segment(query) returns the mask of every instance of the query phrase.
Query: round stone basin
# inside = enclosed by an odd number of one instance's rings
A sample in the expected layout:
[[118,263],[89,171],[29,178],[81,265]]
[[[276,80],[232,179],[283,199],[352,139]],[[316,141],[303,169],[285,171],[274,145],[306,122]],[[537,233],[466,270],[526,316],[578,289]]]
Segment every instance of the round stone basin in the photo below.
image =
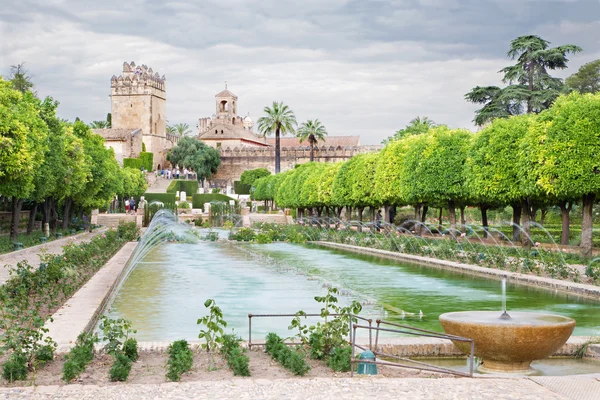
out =
[[[440,315],[439,320],[444,330],[447,334],[469,338],[474,340],[474,354],[483,360],[479,368],[482,372],[526,373],[531,370],[530,363],[535,360],[547,358],[559,349],[569,338],[575,328],[575,320],[570,318],[557,315],[528,312],[509,312],[510,318],[501,318],[501,312],[495,311],[468,311],[466,312],[453,312]],[[465,354],[470,354],[470,342],[452,341]]]

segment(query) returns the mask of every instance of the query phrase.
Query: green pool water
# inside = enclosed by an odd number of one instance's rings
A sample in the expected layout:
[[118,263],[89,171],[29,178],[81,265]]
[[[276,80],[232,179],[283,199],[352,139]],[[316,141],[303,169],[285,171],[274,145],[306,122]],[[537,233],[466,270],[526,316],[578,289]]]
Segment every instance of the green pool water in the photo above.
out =
[[[277,243],[263,245],[233,244],[218,242],[204,242],[196,244],[165,244],[156,248],[136,267],[118,293],[108,312],[111,317],[123,317],[130,320],[138,331],[137,338],[142,341],[166,341],[184,338],[191,340],[196,338],[200,328],[195,321],[206,313],[203,303],[207,298],[214,298],[223,311],[231,329],[246,339],[248,334],[248,313],[259,314],[293,313],[299,310],[318,313],[319,307],[313,297],[325,294],[329,285],[343,289],[340,301],[346,304],[354,298],[364,303],[363,315],[441,332],[438,316],[444,312],[474,310],[501,310],[501,289],[498,281],[406,263],[308,245]],[[573,295],[508,284],[507,289],[507,310],[546,312],[573,317],[577,322],[574,335],[600,335],[600,302]],[[267,332],[274,331],[283,336],[293,335],[287,328],[291,318],[253,318],[253,338],[260,341]]]

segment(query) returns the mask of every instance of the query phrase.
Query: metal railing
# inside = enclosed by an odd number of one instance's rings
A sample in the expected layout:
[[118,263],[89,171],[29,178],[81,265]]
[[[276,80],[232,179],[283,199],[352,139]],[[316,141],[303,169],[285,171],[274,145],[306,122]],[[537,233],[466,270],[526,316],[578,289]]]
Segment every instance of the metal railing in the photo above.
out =
[[[282,317],[295,317],[299,316],[304,317],[322,317],[321,314],[254,314],[248,313],[249,323],[249,328],[248,347],[250,350],[252,346],[261,346],[266,344],[264,343],[252,343],[252,318],[259,318]],[[354,319],[364,321],[368,323],[370,328],[372,325],[372,319],[367,318],[352,314],[347,314],[349,317],[349,343],[352,343],[353,339],[352,323]],[[372,335],[373,334],[369,333],[369,345],[372,346]],[[295,345],[299,343],[294,342],[284,342],[284,344],[289,345]],[[329,314],[328,316],[334,317],[344,315],[342,314]]]
[[[462,376],[472,377],[474,369],[474,343],[473,339],[466,338],[427,330],[380,320],[378,318],[376,327],[353,324],[352,331],[352,344],[351,363],[367,363],[398,367],[423,370],[435,372],[447,373]],[[466,342],[470,343],[469,366],[469,373],[467,373],[426,363],[408,358],[382,352],[378,351],[379,341],[379,332],[387,332],[405,334],[415,336],[438,338],[445,339],[453,341]],[[376,330],[375,346],[373,347],[370,340],[369,348],[356,344],[356,329],[368,329],[370,338],[372,330]],[[376,356],[400,360],[408,364],[386,361],[355,359],[355,347],[364,351],[369,350]],[[387,325],[403,329],[382,328],[381,325]],[[351,368],[351,376],[353,376],[353,368]]]
[[[388,366],[422,370],[434,372],[445,373],[468,377],[473,377],[474,367],[474,343],[473,339],[456,336],[389,322],[378,319],[375,321],[377,326],[373,328],[371,319],[352,314],[348,314],[349,318],[349,338],[348,342],[352,347],[351,360],[351,364],[362,363],[368,363]],[[408,358],[382,352],[378,350],[379,344],[379,332],[384,332],[397,333],[414,336],[438,338],[454,341],[465,342],[470,343],[469,366],[469,372],[467,373],[426,363]],[[302,316],[303,317],[322,317],[321,314],[254,314],[248,313],[249,325],[248,348],[250,349],[254,346],[264,346],[266,343],[252,343],[252,318],[269,318],[292,317]],[[355,359],[355,349],[357,348],[363,351],[370,350],[376,356],[403,361],[404,363],[385,361]],[[364,329],[368,330],[369,340],[369,344],[368,348],[356,343],[356,333],[357,329]],[[357,320],[366,321],[368,325],[359,325],[352,322]],[[285,345],[297,345],[300,343],[291,341],[284,342]],[[334,317],[347,314],[329,314],[328,316]],[[380,325],[389,326],[402,329],[384,328]],[[373,331],[375,331],[375,343],[373,346]],[[351,377],[354,373],[353,368],[351,368]]]

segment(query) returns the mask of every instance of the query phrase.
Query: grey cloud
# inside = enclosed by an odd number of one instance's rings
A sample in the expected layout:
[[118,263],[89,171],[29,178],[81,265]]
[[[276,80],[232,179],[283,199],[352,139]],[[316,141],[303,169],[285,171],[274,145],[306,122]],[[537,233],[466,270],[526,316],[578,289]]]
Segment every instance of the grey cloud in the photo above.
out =
[[582,45],[586,52],[572,57],[571,67],[559,76],[571,74],[583,63],[599,57],[600,3],[596,1],[450,0],[380,0],[286,1],[270,0],[190,1],[35,1],[30,0],[0,8],[0,32],[3,38],[0,48],[0,73],[6,73],[10,65],[25,61],[33,74],[39,95],[51,95],[62,102],[59,112],[64,118],[101,119],[110,109],[109,78],[120,73],[123,60],[146,64],[167,77],[167,117],[172,122],[186,122],[195,127],[196,119],[214,113],[214,94],[221,90],[225,80],[240,99],[240,112],[258,118],[264,106],[275,100],[283,100],[291,106],[300,121],[310,118],[321,118],[331,134],[360,134],[364,143],[378,143],[417,115],[426,115],[439,123],[471,128],[475,106],[464,102],[463,96],[471,87],[481,84],[500,84],[499,69],[511,62],[505,56],[510,40],[522,34],[537,33],[557,45],[567,43]]

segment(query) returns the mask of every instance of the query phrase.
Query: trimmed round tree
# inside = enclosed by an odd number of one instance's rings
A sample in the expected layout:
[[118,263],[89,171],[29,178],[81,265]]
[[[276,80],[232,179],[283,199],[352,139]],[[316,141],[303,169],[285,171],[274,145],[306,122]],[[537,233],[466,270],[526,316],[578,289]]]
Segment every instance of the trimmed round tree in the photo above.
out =
[[535,145],[536,164],[534,174],[537,178],[537,183],[546,194],[561,199],[579,198],[583,201],[582,217],[581,254],[589,258],[592,254],[592,209],[596,196],[600,191],[600,120],[600,94],[581,94],[574,92],[566,96],[560,96],[552,107],[538,116],[539,122],[533,125],[529,132]]

